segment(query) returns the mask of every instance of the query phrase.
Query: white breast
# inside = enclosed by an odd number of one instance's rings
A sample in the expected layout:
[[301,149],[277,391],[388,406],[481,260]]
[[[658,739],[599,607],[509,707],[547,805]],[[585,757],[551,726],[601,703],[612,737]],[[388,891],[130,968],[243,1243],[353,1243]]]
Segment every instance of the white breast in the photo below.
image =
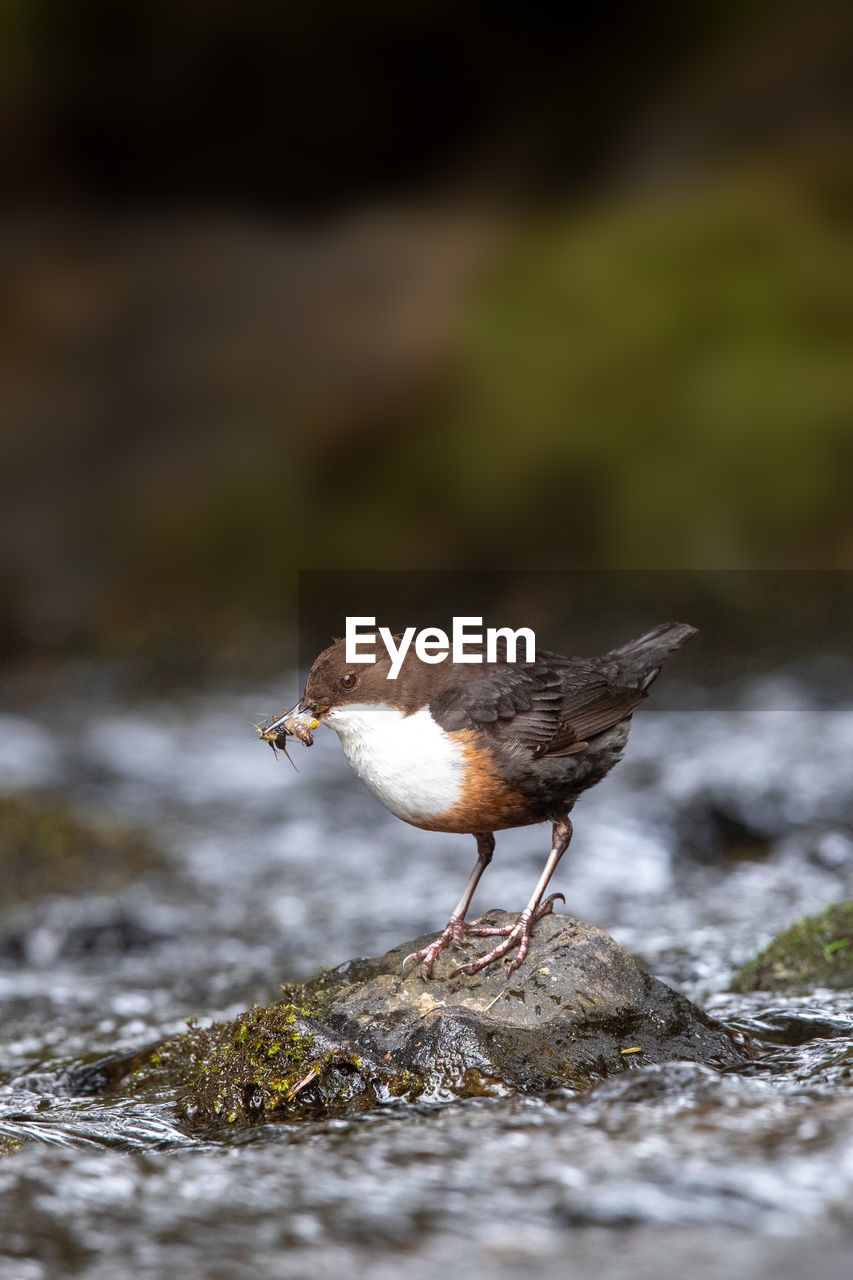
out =
[[387,704],[359,703],[333,708],[323,720],[337,732],[350,765],[392,814],[411,822],[427,821],[443,814],[461,799],[465,765],[462,750],[433,719],[426,707],[409,716]]

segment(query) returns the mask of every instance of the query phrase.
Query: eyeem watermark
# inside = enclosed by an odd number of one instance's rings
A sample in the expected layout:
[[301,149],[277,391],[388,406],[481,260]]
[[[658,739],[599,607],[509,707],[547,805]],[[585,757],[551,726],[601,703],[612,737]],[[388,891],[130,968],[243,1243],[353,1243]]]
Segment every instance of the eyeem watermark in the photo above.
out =
[[[485,660],[482,652],[474,653],[465,651],[467,646],[484,644],[484,633],[468,628],[482,627],[483,617],[453,617],[451,639],[441,628],[429,627],[416,632],[415,626],[406,628],[398,642],[387,627],[378,627],[378,633],[391,660],[388,678],[396,680],[413,639],[417,658],[428,664],[437,664],[452,656],[453,663],[497,662],[498,641],[503,640],[506,646],[505,661],[533,663],[536,657],[535,634],[531,628],[486,628],[485,633]],[[347,616],[345,633],[347,663],[376,663],[376,653],[361,652],[361,646],[376,645],[376,631],[366,632],[366,628],[375,628],[376,617]],[[517,659],[519,637],[524,640],[524,658]]]

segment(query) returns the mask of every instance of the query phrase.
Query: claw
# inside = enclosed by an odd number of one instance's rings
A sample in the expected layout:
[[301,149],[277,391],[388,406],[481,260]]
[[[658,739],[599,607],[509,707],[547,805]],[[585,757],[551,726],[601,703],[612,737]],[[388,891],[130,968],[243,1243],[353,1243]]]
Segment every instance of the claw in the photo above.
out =
[[508,929],[504,940],[484,956],[458,968],[456,972],[472,976],[502,958],[514,947],[518,946],[518,953],[508,965],[508,973],[513,973],[523,962],[528,952],[532,921],[530,917],[525,918],[523,912],[516,923]]
[[407,967],[420,964],[420,975],[425,980],[430,978],[435,961],[443,950],[461,948],[470,927],[465,921],[458,918],[451,918],[441,935],[425,947],[406,956],[402,962],[401,970],[405,979],[407,975]]
[[[566,901],[562,894],[556,893],[543,900],[535,911],[529,916],[526,911],[521,913],[513,925],[480,928],[475,925],[469,926],[469,933],[475,937],[500,936],[505,939],[485,955],[456,969],[451,976],[462,974],[473,975],[506,956],[514,947],[518,947],[517,953],[507,965],[507,975],[519,969],[528,954],[533,926],[537,921],[552,913],[555,900]],[[488,912],[482,919],[495,912]]]
[[472,922],[470,926],[475,927],[479,926],[482,921],[487,921],[490,917],[502,915],[504,911],[500,908],[494,908],[489,910]]
[[[490,916],[497,914],[502,914],[499,909],[493,909],[485,914],[469,926],[470,935],[477,937],[496,936],[508,936],[515,929],[514,925],[479,927],[479,920],[485,920]],[[561,893],[555,893],[544,899],[535,912],[531,917],[531,926],[545,916],[553,913],[554,903],[558,900],[565,903],[565,896]]]

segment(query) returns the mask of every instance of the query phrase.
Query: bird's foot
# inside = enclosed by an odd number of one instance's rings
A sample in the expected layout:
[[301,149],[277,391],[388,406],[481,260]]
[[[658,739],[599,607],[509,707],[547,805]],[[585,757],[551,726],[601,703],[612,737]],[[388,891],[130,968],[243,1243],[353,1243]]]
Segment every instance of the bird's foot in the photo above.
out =
[[504,940],[485,955],[474,961],[458,967],[451,976],[461,973],[472,975],[477,973],[506,956],[514,947],[519,949],[507,966],[508,973],[512,973],[521,966],[528,953],[533,925],[544,916],[552,913],[554,902],[558,899],[565,900],[562,894],[554,894],[545,899],[534,912],[523,911],[513,925],[498,927],[477,927],[476,922],[468,928],[471,936],[503,936]]
[[450,919],[442,933],[428,946],[406,956],[401,965],[404,976],[409,968],[418,966],[421,977],[427,980],[431,975],[433,966],[440,953],[449,948],[458,948],[462,946],[470,927],[464,920],[457,916]]
[[[508,936],[514,929],[515,925],[495,926],[486,926],[480,922],[487,921],[490,916],[502,914],[501,909],[492,909],[467,926],[469,935],[477,937],[492,936]],[[565,896],[560,893],[554,893],[543,900],[530,919],[531,926],[548,914],[552,914],[554,905],[557,900],[565,902]]]

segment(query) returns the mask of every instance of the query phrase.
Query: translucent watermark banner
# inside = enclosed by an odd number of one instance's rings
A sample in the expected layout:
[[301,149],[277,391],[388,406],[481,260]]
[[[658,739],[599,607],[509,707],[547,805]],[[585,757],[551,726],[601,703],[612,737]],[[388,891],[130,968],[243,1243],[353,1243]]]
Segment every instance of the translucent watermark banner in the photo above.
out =
[[[725,707],[760,704],[763,687],[772,706],[815,705],[830,707],[853,704],[853,574],[843,571],[345,571],[311,570],[299,574],[299,665],[303,679],[317,654],[336,639],[344,639],[357,618],[361,636],[374,634],[376,654],[387,654],[386,637],[396,653],[404,641],[424,661],[469,663],[477,649],[488,662],[489,632],[519,635],[517,661],[529,661],[528,633],[534,636],[536,651],[586,657],[600,656],[667,622],[689,623],[699,631],[667,665],[666,677],[654,685],[654,705],[660,708]],[[462,634],[476,639],[459,651],[454,644],[462,619]]]

